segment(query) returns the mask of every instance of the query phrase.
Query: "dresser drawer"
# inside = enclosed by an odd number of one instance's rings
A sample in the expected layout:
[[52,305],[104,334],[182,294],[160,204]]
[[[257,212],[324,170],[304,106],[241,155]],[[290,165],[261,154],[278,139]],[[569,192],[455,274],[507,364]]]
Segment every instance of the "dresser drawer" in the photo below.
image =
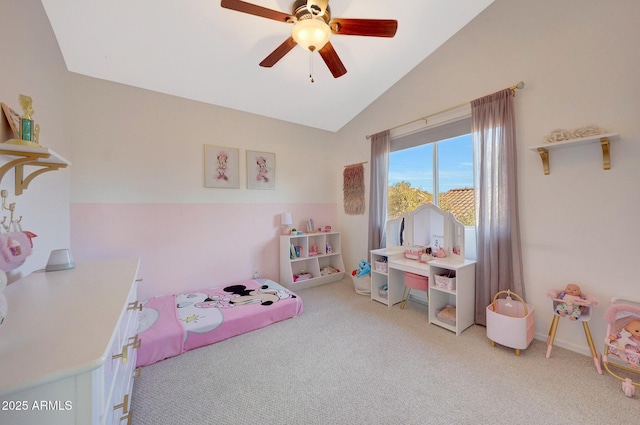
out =
[[105,424],[117,424],[124,423],[131,424],[131,420],[132,414],[130,409],[134,377],[135,375],[135,363],[136,349],[131,349],[131,356],[125,364],[120,364],[118,372],[114,377],[113,390],[110,403],[105,414]]
[[105,425],[131,424],[132,419],[131,402],[132,388],[133,386],[128,383],[134,378],[129,377],[128,381],[124,382],[120,380],[117,381],[118,387],[114,392],[114,397],[113,404],[106,413],[105,418]]
[[[114,419],[114,404],[122,403],[125,394],[129,394],[126,405],[128,412],[132,393],[129,388],[136,361],[135,338],[137,328],[136,293],[139,258],[78,262],[73,269],[42,273],[33,273],[4,289],[11,306],[8,320],[2,325],[2,340],[8,344],[0,344],[0,400],[26,400],[30,406],[42,400],[54,402],[71,402],[70,409],[62,403],[62,410],[54,412],[36,409],[16,412],[7,416],[0,411],[0,423],[15,425],[45,424],[50,425],[105,425],[107,417]],[[127,346],[126,363],[122,363],[122,345]],[[123,415],[121,409],[115,422],[122,424],[119,420]]]
[[122,312],[120,320],[114,336],[109,358],[102,369],[102,385],[100,399],[100,408],[102,423],[107,424],[119,424],[121,418],[127,416],[131,399],[132,376],[134,372],[136,361],[136,355],[140,342],[137,336],[139,303],[137,301],[137,284],[134,282]]
[[137,333],[138,321],[138,314],[142,309],[142,303],[138,301],[137,290],[137,282],[134,282],[128,297],[127,304],[123,313],[123,319],[121,320],[119,329],[122,337],[123,342]]

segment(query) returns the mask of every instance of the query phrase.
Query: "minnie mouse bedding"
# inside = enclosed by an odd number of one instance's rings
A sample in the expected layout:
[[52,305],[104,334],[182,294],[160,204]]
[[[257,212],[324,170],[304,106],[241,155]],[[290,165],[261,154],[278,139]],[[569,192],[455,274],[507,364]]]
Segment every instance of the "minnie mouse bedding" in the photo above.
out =
[[303,310],[302,300],[295,294],[269,279],[259,279],[238,282],[230,285],[181,294],[154,298],[145,302],[139,315],[140,321],[138,335],[142,342],[137,354],[137,366],[146,366],[195,348],[221,341],[301,314]]

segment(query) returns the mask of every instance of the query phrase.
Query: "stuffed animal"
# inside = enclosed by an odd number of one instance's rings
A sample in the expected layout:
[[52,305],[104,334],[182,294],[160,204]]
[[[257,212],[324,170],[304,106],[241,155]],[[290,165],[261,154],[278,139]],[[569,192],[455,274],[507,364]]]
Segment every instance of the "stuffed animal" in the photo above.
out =
[[358,278],[369,275],[371,271],[371,268],[370,263],[362,259],[358,265],[358,268],[352,272],[352,276],[354,276]]
[[561,300],[556,307],[556,311],[561,317],[565,317],[569,316],[570,320],[577,320],[581,315],[584,310],[586,305],[591,304],[582,293],[580,287],[576,284],[571,283],[567,285],[564,291],[563,291],[558,295],[558,299]]
[[6,318],[8,309],[6,296],[3,293],[4,290],[7,284],[7,276],[4,271],[0,270],[0,325],[1,327]]

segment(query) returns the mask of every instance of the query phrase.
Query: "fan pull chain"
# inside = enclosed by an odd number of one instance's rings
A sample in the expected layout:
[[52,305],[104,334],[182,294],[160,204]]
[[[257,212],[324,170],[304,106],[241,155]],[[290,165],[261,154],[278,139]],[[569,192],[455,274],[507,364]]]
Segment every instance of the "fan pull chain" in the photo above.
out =
[[313,83],[315,82],[313,76],[313,52],[310,52],[310,64],[309,62],[310,70],[310,75],[309,73],[310,82]]

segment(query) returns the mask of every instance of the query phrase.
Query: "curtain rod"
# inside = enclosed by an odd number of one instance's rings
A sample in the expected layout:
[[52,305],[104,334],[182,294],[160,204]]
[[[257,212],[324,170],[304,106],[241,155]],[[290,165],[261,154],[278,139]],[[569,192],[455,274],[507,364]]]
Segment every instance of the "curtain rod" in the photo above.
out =
[[362,165],[368,163],[368,161],[364,161],[362,162],[351,164],[349,164],[344,166],[345,168],[355,166]]
[[[440,114],[451,111],[466,105],[471,102],[467,102],[460,104],[432,114],[428,115],[422,117],[396,126],[389,129],[391,131],[419,121],[425,121],[425,125],[428,119]],[[514,97],[517,89],[523,89],[525,85],[523,81],[522,81],[508,88],[512,91]],[[368,140],[373,136],[371,135],[367,135],[366,138]]]

